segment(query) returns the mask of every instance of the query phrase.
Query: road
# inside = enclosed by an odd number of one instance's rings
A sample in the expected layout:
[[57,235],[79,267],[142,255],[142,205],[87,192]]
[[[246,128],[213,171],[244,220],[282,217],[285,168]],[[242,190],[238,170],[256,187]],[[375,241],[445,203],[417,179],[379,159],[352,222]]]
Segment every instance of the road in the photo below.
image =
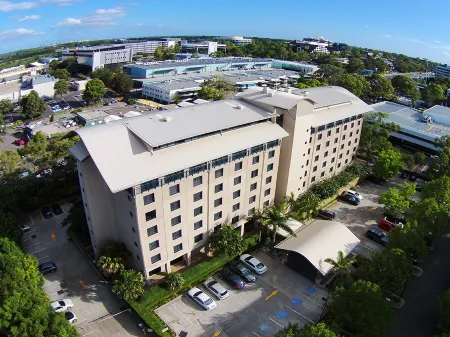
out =
[[411,280],[404,295],[405,304],[397,313],[395,322],[386,337],[397,337],[401,336],[416,337],[430,337],[438,332],[437,327],[438,318],[437,314],[438,300],[438,296],[446,290],[450,288],[450,257],[450,236],[438,239],[433,250],[430,254],[429,259],[422,264],[423,275]]

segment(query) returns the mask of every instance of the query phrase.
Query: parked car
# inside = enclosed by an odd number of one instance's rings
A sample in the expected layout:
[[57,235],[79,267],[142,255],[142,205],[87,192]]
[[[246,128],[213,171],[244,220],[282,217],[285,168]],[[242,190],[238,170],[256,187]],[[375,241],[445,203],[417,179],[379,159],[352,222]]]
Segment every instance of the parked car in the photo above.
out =
[[23,172],[19,174],[19,179],[22,179],[28,177],[30,173],[26,171],[27,172]]
[[198,288],[194,287],[188,292],[188,296],[192,298],[196,303],[206,310],[210,310],[216,307],[216,302],[210,297],[208,295]]
[[53,217],[53,214],[50,208],[51,207],[45,207],[43,208],[42,209],[42,214],[45,218],[49,218]]
[[63,212],[63,211],[60,205],[59,204],[55,204],[51,206],[51,208],[54,214],[57,215],[62,214]]
[[245,265],[239,262],[235,262],[230,265],[230,268],[246,281],[247,283],[254,282],[256,281],[256,277],[251,272]]
[[400,174],[400,178],[405,179],[408,177],[408,172],[404,171],[403,170]]
[[388,238],[379,228],[375,227],[371,227],[366,233],[366,236],[371,240],[377,243],[382,245],[386,245],[388,242]]
[[318,216],[325,219],[329,220],[333,220],[336,216],[335,212],[334,212],[330,210],[326,210],[322,209],[318,211]]
[[260,261],[256,258],[249,254],[245,254],[240,257],[240,261],[246,266],[259,275],[264,274],[267,270],[267,266],[266,266]]
[[356,206],[360,204],[360,199],[357,198],[344,192],[339,198],[341,200],[348,203]]
[[62,299],[64,300],[59,300],[51,302],[51,306],[57,313],[70,310],[73,306],[73,302],[69,299]]
[[402,223],[406,222],[406,218],[404,214],[398,214],[394,215],[386,213],[384,213],[384,219],[385,219],[391,222],[396,223]]
[[69,323],[73,324],[77,322],[77,316],[73,313],[70,311],[68,311],[64,313],[64,315],[66,319]]
[[395,223],[390,221],[385,218],[381,220],[378,225],[379,228],[388,231],[392,231],[400,229],[398,228],[403,228],[403,224],[401,223]]
[[27,225],[19,225],[19,229],[20,229],[22,233],[25,233],[31,230],[31,227]]
[[375,164],[375,160],[374,159],[370,159],[368,162],[368,166],[371,167],[373,167]]
[[367,177],[367,181],[368,180],[378,185],[384,185],[387,181],[386,179],[379,177],[378,177],[374,175],[370,175]]
[[230,294],[226,288],[223,285],[211,278],[212,279],[209,279],[204,282],[204,286],[216,296],[219,300],[227,298]]
[[26,144],[26,143],[24,139],[17,139],[13,142],[18,146],[22,146]]
[[57,267],[55,263],[53,262],[46,262],[38,265],[38,267],[40,274],[45,275],[51,273],[53,273],[57,271]]
[[358,193],[355,191],[351,190],[347,190],[346,193],[357,198],[361,201],[363,199],[362,195]]
[[239,276],[230,270],[226,269],[219,273],[219,277],[229,284],[229,285],[235,289],[241,289],[245,287],[245,283],[243,279]]
[[423,185],[417,184],[416,183],[416,188],[415,188],[417,192],[422,192],[423,190]]
[[409,175],[409,179],[411,182],[415,182],[417,179],[417,175],[412,173]]

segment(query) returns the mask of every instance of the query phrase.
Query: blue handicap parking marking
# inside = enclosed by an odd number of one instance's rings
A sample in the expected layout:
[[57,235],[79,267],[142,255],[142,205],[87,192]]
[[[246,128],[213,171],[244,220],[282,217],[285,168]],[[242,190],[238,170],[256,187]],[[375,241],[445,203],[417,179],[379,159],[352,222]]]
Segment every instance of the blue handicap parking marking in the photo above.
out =
[[317,289],[311,286],[309,286],[305,288],[306,291],[312,294],[316,292],[317,290]]
[[358,246],[354,248],[354,252],[359,253],[361,250],[362,249]]
[[299,306],[304,302],[300,299],[298,298],[293,298],[292,301],[293,304]]
[[284,310],[279,310],[276,314],[280,319],[284,319],[288,317],[288,316],[287,312],[283,311]]
[[266,332],[264,333],[269,333],[273,330],[272,329],[268,324],[264,323],[263,322],[260,326],[261,331]]

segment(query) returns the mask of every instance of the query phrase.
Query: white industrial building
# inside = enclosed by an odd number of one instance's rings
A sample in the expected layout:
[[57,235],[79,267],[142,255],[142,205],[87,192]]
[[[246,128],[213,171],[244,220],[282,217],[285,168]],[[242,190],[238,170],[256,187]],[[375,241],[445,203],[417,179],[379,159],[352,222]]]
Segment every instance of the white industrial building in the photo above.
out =
[[29,94],[33,90],[37,92],[40,97],[44,96],[53,97],[54,95],[54,85],[57,80],[53,76],[46,74],[48,75],[42,75],[34,77],[29,79],[23,80],[22,87],[20,91],[20,95],[23,96]]
[[246,38],[242,36],[222,36],[224,37],[219,37],[216,39],[223,40],[227,40],[231,42],[237,46],[241,46],[249,44],[253,41],[252,40],[251,38]]
[[81,47],[70,48],[62,51],[62,59],[63,61],[73,57],[76,57],[78,64],[90,66],[93,72],[97,68],[102,68],[106,65],[124,63],[132,61],[133,50],[123,45],[111,45],[107,46]]
[[219,50],[226,51],[226,45],[224,44],[219,44],[218,42],[208,41],[198,42],[200,43],[194,42],[189,42],[184,40],[180,42],[181,50],[184,52],[193,52],[205,54],[209,55],[213,53],[215,53]]
[[174,47],[177,45],[178,41],[174,39],[165,39],[167,40],[149,41],[136,41],[132,40],[128,41],[123,41],[122,45],[126,48],[132,49],[133,56],[137,53],[141,53],[152,54],[155,52],[156,48],[160,47],[167,48]]
[[450,67],[447,65],[438,65],[435,70],[435,75],[436,77],[441,76],[450,77]]
[[329,48],[331,48],[333,44],[333,41],[328,40],[322,37],[307,37],[309,38],[305,38],[302,40],[298,40],[295,42],[297,46],[297,51],[301,50],[305,50],[310,52],[313,53],[323,53],[328,54],[330,53]]

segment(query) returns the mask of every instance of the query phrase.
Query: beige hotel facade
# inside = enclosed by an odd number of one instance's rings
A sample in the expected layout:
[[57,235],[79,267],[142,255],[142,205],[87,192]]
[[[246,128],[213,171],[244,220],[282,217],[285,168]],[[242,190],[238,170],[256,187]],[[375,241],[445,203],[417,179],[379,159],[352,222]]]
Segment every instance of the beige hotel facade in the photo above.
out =
[[204,248],[211,234],[225,224],[229,223],[244,232],[245,220],[255,210],[282,200],[289,193],[302,194],[312,185],[341,171],[350,164],[358,146],[364,113],[371,111],[370,107],[346,90],[339,87],[326,87],[306,89],[288,89],[280,91],[255,86],[231,99],[158,112],[87,128],[76,130],[82,140],[70,149],[77,162],[81,191],[92,242],[95,252],[108,241],[122,241],[132,253],[135,267],[143,272],[146,278],[157,272],[170,272],[171,265],[183,259],[189,265],[192,252]]

